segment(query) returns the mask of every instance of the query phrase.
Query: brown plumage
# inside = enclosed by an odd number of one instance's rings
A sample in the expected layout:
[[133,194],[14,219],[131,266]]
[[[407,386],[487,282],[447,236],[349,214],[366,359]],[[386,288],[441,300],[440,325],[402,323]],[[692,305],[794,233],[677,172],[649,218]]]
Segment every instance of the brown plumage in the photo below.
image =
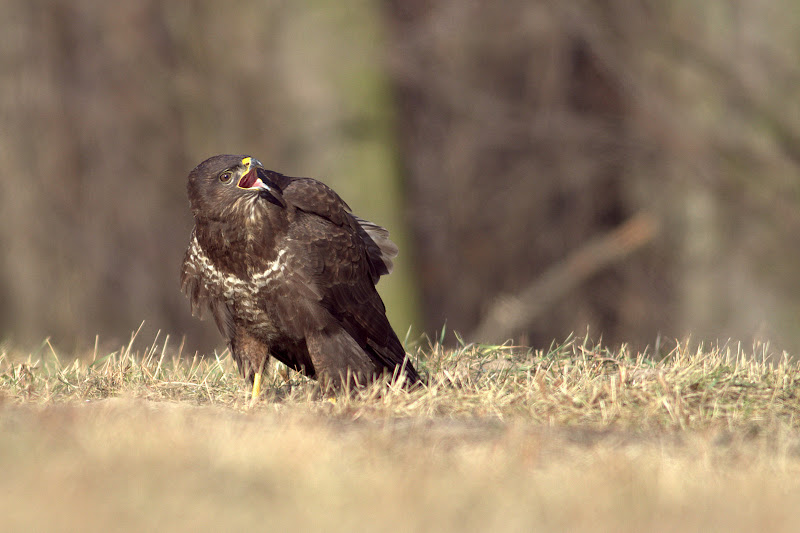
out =
[[191,303],[193,314],[200,315],[208,308],[228,343],[242,376],[254,383],[253,400],[258,395],[262,370],[269,355],[307,376],[340,385],[346,380],[363,385],[384,372],[404,374],[407,385],[420,380],[386,317],[384,305],[374,286],[382,275],[389,273],[398,248],[389,240],[386,229],[352,215],[346,203],[331,189],[315,179],[289,177],[266,169],[253,157],[220,154],[203,162],[189,173],[188,192],[195,223],[181,272],[181,286]]

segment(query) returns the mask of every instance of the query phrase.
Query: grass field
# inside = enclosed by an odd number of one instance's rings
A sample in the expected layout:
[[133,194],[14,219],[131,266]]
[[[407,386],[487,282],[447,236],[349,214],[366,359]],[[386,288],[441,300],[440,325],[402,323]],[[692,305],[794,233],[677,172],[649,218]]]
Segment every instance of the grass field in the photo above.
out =
[[248,410],[248,392],[228,355],[196,360],[176,357],[177,350],[160,341],[139,349],[135,341],[111,354],[92,353],[77,359],[56,353],[47,345],[35,356],[0,349],[0,529],[10,531],[135,531],[260,530],[293,531],[797,531],[800,523],[800,366],[787,358],[771,360],[733,346],[692,350],[680,345],[658,361],[572,339],[544,351],[469,345],[451,351],[428,345],[412,349],[418,367],[430,378],[428,387],[408,392],[388,383],[331,398],[315,384],[281,368],[272,368],[262,401]]

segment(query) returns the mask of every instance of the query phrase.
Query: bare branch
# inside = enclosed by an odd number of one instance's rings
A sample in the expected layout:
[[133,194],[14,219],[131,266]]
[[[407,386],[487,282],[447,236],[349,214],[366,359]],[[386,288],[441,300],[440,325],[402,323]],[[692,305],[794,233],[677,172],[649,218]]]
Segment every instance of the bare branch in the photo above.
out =
[[504,295],[497,298],[471,336],[475,340],[483,342],[502,342],[525,328],[563,296],[598,271],[622,259],[653,240],[658,231],[658,223],[654,216],[647,213],[638,213],[615,229],[590,241],[561,261],[551,267],[516,295]]

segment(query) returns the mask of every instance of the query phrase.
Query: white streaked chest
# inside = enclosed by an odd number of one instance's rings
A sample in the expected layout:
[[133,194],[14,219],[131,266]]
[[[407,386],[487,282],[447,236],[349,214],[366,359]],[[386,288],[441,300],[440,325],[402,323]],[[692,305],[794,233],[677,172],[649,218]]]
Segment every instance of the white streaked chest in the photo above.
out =
[[261,265],[259,269],[254,271],[248,270],[247,275],[244,279],[232,273],[219,270],[193,235],[191,240],[188,260],[194,265],[205,289],[211,294],[226,301],[240,317],[253,321],[262,320],[263,306],[258,303],[262,300],[258,296],[268,290],[284,277],[287,263],[286,249],[281,249],[273,260]]

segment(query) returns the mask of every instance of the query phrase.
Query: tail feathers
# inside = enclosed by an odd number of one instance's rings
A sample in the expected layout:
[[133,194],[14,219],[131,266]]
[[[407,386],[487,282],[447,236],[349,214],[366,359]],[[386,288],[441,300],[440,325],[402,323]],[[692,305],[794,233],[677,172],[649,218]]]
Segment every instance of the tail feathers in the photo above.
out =
[[306,335],[306,341],[309,353],[318,376],[332,381],[336,385],[348,382],[352,385],[365,385],[386,372],[397,375],[401,372],[405,373],[405,385],[410,386],[421,382],[421,378],[414,368],[411,362],[404,358],[396,362],[388,362],[382,355],[369,344],[365,350],[343,328],[337,328],[333,331],[321,331]]

